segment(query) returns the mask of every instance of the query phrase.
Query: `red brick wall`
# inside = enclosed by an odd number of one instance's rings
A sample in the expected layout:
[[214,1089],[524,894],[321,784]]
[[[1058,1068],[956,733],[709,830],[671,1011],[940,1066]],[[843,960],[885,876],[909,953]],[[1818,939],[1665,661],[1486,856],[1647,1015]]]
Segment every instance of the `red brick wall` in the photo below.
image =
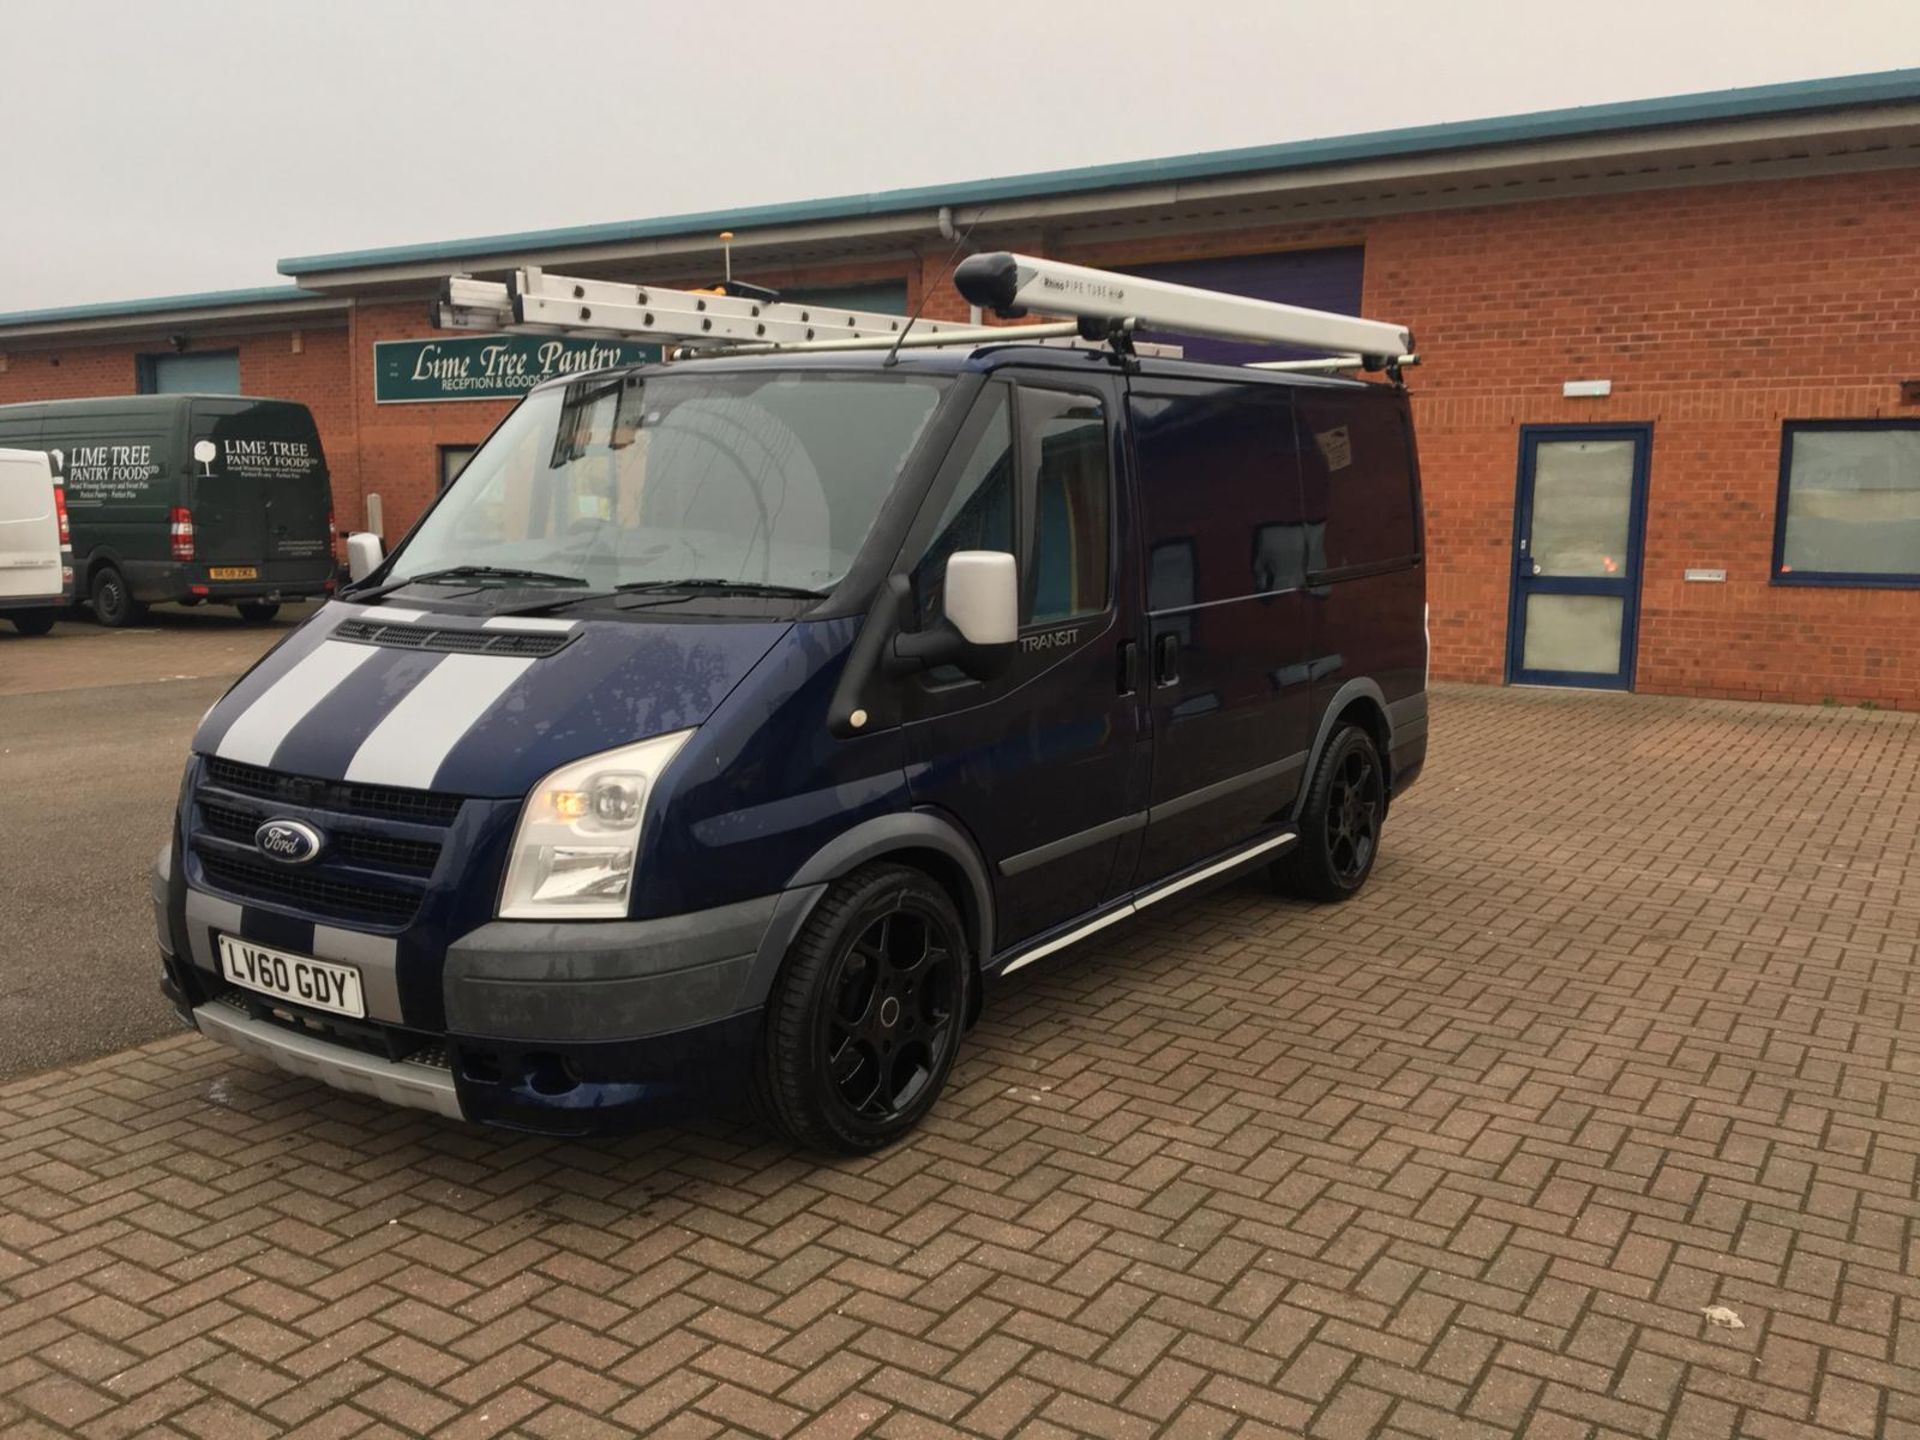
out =
[[132,392],[136,389],[135,356],[139,351],[125,347],[77,346],[47,351],[16,350],[8,353],[5,371],[0,373],[0,404],[53,399],[79,398]]
[[[1412,324],[1426,362],[1410,376],[1425,473],[1436,677],[1496,682],[1503,676],[1519,426],[1531,423],[1649,422],[1654,426],[1636,688],[1646,691],[1920,707],[1920,592],[1772,587],[1769,576],[1782,420],[1920,414],[1899,402],[1898,381],[1920,377],[1920,168],[1143,238],[1056,252],[1079,263],[1120,264],[1364,243],[1366,312]],[[341,524],[363,524],[363,493],[383,495],[388,537],[398,536],[433,495],[439,445],[477,443],[508,408],[505,401],[376,406],[371,395],[373,343],[429,335],[421,301],[358,304],[347,328],[306,332],[297,356],[285,334],[237,338],[245,389],[308,402],[329,451]],[[14,351],[0,380],[0,401],[131,391],[138,346],[72,346],[56,352]],[[945,279],[951,246],[930,239],[919,258],[778,271],[742,262],[741,275],[780,287],[907,278],[909,307],[928,293],[928,316],[961,320],[967,308]],[[1564,400],[1563,380],[1610,378],[1608,399]],[[1726,568],[1726,584],[1685,583],[1686,567]],[[1038,233],[992,241],[1046,253]]]
[[[1641,193],[1377,219],[1367,226],[1366,311],[1412,324],[1425,362],[1411,377],[1426,480],[1436,676],[1496,681],[1503,674],[1519,426],[1528,423],[1652,422],[1653,434],[1636,688],[1644,691],[1920,707],[1920,592],[1779,587],[1769,584],[1782,420],[1920,415],[1899,403],[1898,380],[1920,374],[1920,169]],[[1559,387],[1571,378],[1610,378],[1610,398],[1567,401]],[[1685,582],[1686,567],[1725,568],[1726,584]]]

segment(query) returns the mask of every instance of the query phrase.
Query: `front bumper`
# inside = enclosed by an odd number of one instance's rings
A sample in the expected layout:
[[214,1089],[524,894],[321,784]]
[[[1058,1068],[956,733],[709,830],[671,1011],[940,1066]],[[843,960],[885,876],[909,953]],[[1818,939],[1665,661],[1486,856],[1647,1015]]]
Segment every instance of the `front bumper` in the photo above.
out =
[[194,1008],[191,1018],[203,1035],[272,1063],[282,1069],[348,1092],[365,1094],[393,1104],[425,1109],[452,1119],[466,1118],[444,1050],[436,1050],[395,1061],[360,1052],[253,1017],[246,1003],[228,993]]
[[[169,851],[155,864],[153,892],[165,990],[185,1019],[209,1037],[329,1086],[453,1118],[545,1133],[574,1135],[628,1129],[741,1098],[759,1038],[764,993],[787,941],[820,889],[811,887],[698,913],[643,921],[575,924],[495,921],[448,945],[440,978],[446,1026],[425,1031],[400,1024],[343,1021],[231,985],[218,973],[212,931],[246,932],[252,907],[187,890]],[[402,988],[371,968],[362,970],[370,999]]]

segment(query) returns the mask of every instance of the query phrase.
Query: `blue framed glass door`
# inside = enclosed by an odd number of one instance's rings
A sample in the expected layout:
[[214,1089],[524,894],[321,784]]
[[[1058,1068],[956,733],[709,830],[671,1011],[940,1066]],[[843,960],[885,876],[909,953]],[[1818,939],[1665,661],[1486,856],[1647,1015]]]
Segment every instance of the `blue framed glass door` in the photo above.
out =
[[1633,677],[1651,428],[1646,425],[1532,426],[1522,427],[1507,668],[1511,683],[1630,689]]

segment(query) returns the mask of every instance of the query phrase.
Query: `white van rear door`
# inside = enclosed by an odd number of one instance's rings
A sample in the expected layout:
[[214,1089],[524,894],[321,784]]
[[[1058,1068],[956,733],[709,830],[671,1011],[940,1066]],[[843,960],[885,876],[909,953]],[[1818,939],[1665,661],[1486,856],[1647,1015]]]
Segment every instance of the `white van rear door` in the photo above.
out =
[[45,453],[34,451],[0,450],[0,600],[58,597],[62,594],[61,553],[51,465]]

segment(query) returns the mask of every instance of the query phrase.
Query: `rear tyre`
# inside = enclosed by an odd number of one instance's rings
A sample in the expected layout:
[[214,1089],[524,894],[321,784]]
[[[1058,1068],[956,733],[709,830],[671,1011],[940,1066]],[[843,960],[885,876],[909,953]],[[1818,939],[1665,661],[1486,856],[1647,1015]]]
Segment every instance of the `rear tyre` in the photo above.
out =
[[1311,779],[1301,818],[1299,843],[1271,868],[1275,887],[1284,893],[1319,901],[1345,901],[1364,886],[1377,857],[1386,804],[1385,772],[1372,737],[1358,725],[1343,725],[1334,732]]
[[112,628],[124,627],[138,621],[145,608],[135,601],[124,577],[116,567],[108,564],[96,572],[91,583],[91,598],[94,615],[99,624]]
[[791,948],[770,1000],[754,1080],[756,1104],[767,1123],[805,1147],[843,1154],[869,1154],[906,1135],[933,1106],[953,1066],[976,974],[961,919],[946,892],[918,869],[874,863],[835,883],[817,905]]
[[280,604],[271,602],[241,602],[236,607],[240,616],[248,624],[264,624],[273,620],[280,610]]
[[14,626],[22,635],[38,637],[47,635],[52,629],[57,619],[56,613],[51,611],[25,611],[13,613],[8,617]]

